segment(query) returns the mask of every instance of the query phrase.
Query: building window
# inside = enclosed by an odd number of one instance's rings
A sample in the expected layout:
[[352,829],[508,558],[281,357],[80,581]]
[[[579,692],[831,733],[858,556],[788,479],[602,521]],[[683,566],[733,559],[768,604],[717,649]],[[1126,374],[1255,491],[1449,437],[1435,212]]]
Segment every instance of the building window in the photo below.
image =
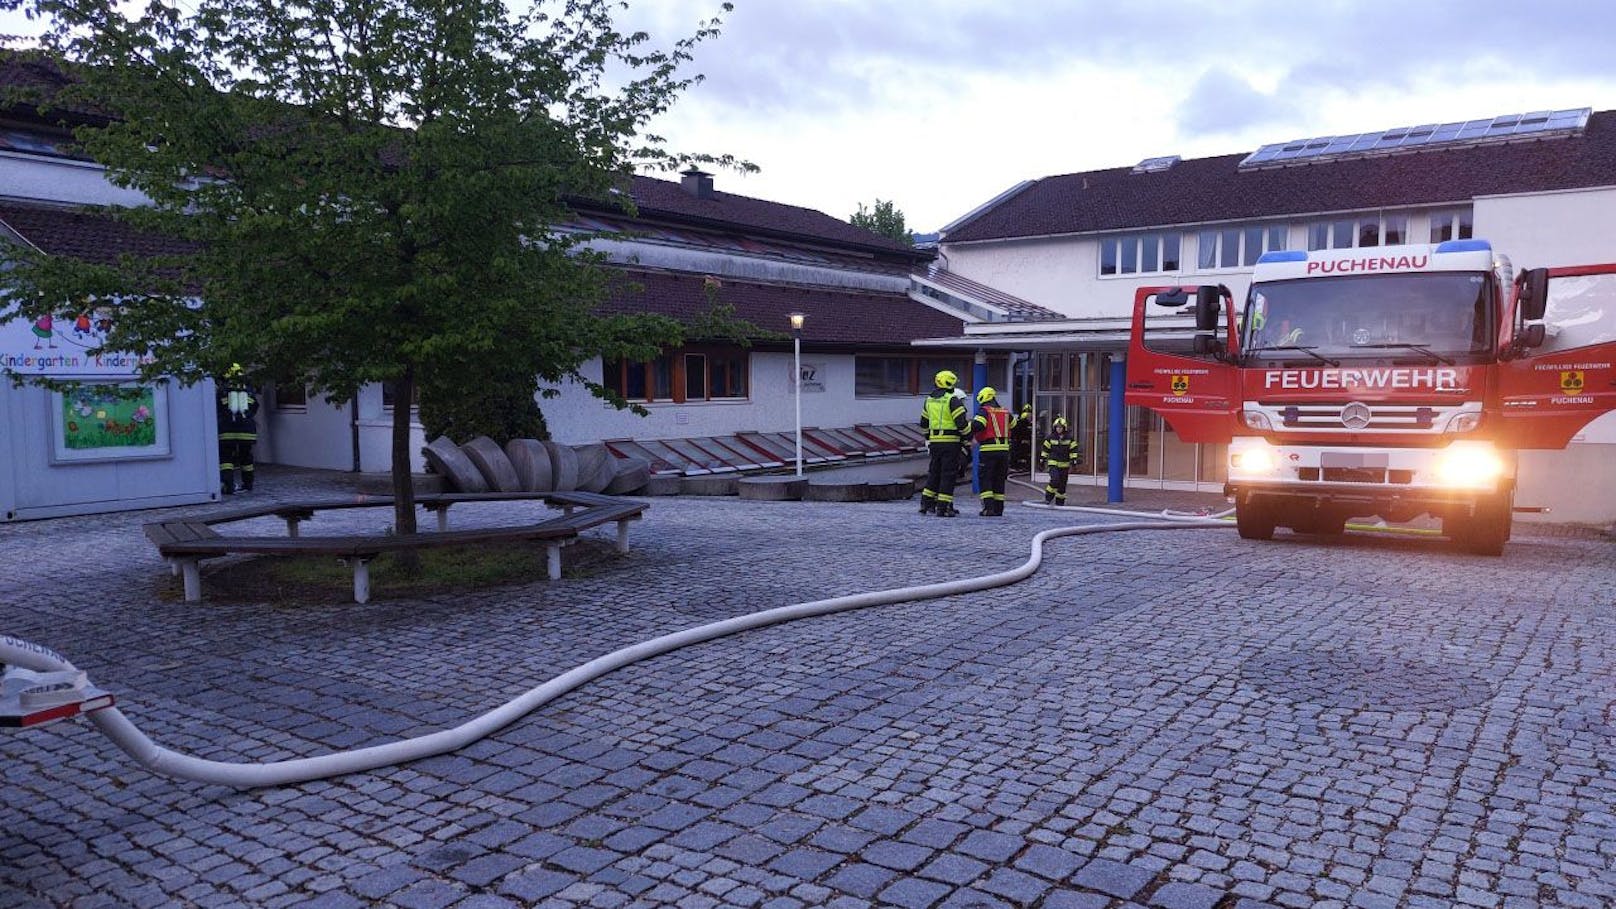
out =
[[603,385],[629,401],[689,403],[714,400],[747,399],[749,382],[749,355],[742,351],[714,349],[685,349],[666,353],[649,362],[614,360],[603,363]]
[[1253,225],[1201,231],[1198,237],[1198,268],[1203,271],[1254,266],[1263,253],[1287,248],[1288,232],[1286,225]]
[[[395,384],[390,381],[383,381],[381,385],[382,399],[382,405],[384,412],[391,412],[395,406],[396,400]],[[412,408],[419,405],[420,386],[418,382],[413,389],[411,404]]]
[[1472,211],[1467,208],[1431,212],[1430,218],[1430,237],[1429,242],[1434,244],[1456,239],[1473,239]]
[[962,389],[971,390],[972,366],[970,360],[963,358],[928,358],[905,356],[855,355],[855,397],[908,396],[929,393],[935,386],[936,372],[946,369],[955,373]]
[[1148,274],[1180,271],[1181,234],[1175,233],[1146,233],[1102,239],[1100,246],[1100,275]]
[[307,387],[301,384],[276,384],[273,389],[276,410],[283,412],[307,412]]
[[1409,216],[1400,214],[1392,214],[1349,217],[1309,223],[1308,228],[1308,250],[1344,249],[1399,245],[1410,242]]

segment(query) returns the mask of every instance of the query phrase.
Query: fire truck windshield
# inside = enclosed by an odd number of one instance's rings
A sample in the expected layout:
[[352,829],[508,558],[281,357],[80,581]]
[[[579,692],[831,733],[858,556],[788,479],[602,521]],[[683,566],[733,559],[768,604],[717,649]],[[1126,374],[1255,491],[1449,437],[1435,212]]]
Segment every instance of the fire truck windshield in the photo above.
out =
[[1247,357],[1265,359],[1296,359],[1301,350],[1316,358],[1353,359],[1414,357],[1439,361],[1470,360],[1489,353],[1494,318],[1487,274],[1472,272],[1427,272],[1347,276],[1276,281],[1252,285],[1243,316],[1243,349]]

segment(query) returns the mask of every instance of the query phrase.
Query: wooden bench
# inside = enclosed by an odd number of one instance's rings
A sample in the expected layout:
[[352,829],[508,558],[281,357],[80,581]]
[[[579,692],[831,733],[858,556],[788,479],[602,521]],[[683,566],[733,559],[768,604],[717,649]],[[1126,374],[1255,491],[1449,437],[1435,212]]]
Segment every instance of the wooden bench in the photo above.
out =
[[[298,525],[323,510],[360,507],[392,507],[392,498],[381,497],[360,501],[337,501],[283,504],[244,509],[175,521],[146,524],[143,530],[177,574],[183,574],[186,602],[200,601],[200,560],[232,554],[324,554],[347,560],[354,570],[354,601],[365,604],[370,595],[368,562],[383,552],[513,541],[541,541],[546,545],[548,578],[560,579],[560,548],[575,541],[581,531],[613,522],[617,524],[616,551],[628,552],[627,524],[642,517],[646,504],[592,493],[482,493],[421,496],[416,503],[437,513],[439,530],[435,533],[336,536],[300,536]],[[493,501],[541,501],[564,512],[562,516],[531,524],[451,531],[447,529],[447,511],[454,503]],[[266,516],[280,517],[287,521],[288,537],[222,536],[210,526]]]

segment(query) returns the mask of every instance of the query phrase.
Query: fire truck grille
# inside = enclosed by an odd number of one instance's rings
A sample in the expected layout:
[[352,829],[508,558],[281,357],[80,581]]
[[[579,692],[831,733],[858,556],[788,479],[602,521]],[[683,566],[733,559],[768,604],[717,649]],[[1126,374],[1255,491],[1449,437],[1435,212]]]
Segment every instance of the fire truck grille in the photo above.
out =
[[1298,479],[1307,482],[1353,483],[1406,485],[1412,483],[1414,471],[1410,470],[1375,468],[1344,468],[1340,467],[1322,468],[1308,468],[1298,469]]
[[1401,404],[1342,402],[1314,402],[1305,404],[1258,403],[1255,407],[1267,415],[1276,432],[1307,432],[1328,431],[1364,433],[1418,433],[1435,434],[1443,431],[1451,417],[1463,408],[1462,402],[1445,402],[1434,404]]

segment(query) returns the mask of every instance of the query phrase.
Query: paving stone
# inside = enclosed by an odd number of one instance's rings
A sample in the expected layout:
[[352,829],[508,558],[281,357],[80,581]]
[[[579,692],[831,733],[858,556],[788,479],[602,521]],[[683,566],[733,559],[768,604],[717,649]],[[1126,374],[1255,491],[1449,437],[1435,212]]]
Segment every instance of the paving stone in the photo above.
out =
[[1101,858],[1097,858],[1082,867],[1071,877],[1074,883],[1097,890],[1118,898],[1131,899],[1154,878],[1154,874],[1138,867]]

